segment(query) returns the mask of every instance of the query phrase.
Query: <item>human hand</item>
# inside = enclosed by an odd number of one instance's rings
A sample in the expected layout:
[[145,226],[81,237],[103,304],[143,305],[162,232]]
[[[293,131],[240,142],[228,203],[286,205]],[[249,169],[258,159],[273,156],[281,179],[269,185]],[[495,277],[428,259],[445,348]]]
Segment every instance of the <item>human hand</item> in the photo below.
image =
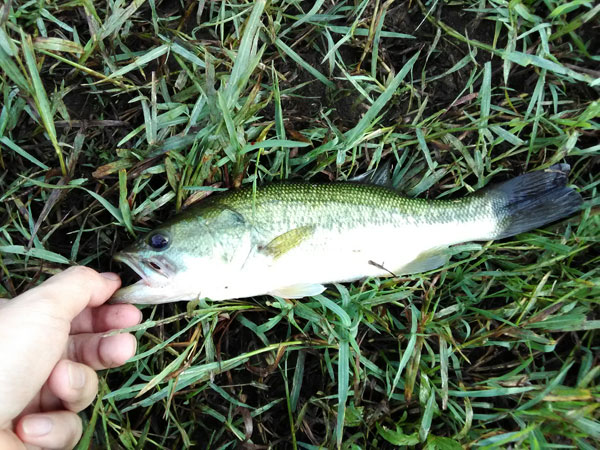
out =
[[52,449],[73,448],[80,438],[82,431],[81,420],[76,413],[87,407],[97,395],[98,381],[96,370],[120,366],[136,353],[136,340],[131,333],[102,337],[109,330],[133,326],[142,320],[141,312],[131,304],[103,305],[120,285],[119,275],[111,273],[100,274],[89,268],[81,266],[70,268],[10,301],[0,300],[0,450],[45,448]]

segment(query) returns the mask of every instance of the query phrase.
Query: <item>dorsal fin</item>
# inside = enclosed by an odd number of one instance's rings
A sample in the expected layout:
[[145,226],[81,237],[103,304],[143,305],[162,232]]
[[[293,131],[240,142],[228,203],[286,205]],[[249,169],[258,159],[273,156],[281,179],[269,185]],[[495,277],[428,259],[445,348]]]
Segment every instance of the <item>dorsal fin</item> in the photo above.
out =
[[388,187],[392,187],[391,169],[392,163],[390,159],[389,159],[384,162],[379,164],[379,166],[368,171],[362,174],[349,179],[348,181],[352,182],[378,185]]

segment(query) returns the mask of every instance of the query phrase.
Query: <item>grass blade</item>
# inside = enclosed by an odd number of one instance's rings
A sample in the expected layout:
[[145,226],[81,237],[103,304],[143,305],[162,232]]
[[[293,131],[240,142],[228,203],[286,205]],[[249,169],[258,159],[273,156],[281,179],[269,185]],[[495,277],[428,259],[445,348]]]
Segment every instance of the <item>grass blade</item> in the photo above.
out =
[[38,70],[32,41],[30,36],[26,36],[22,33],[22,46],[24,57],[32,84],[30,93],[34,100],[41,120],[59,159],[60,166],[63,176],[67,176],[67,172],[62,151],[58,142],[54,122],[53,113],[50,106],[46,92],[41,80]]

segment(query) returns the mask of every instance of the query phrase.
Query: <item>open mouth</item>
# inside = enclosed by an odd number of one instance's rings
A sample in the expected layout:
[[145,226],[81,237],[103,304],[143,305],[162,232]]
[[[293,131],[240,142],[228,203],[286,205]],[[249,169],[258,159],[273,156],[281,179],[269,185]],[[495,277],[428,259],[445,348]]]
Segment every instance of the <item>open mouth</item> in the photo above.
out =
[[141,279],[133,284],[143,284],[152,287],[159,287],[167,283],[174,274],[172,265],[164,258],[140,258],[139,255],[123,252],[119,252],[113,256],[113,260],[125,264],[135,272]]
[[151,286],[150,280],[146,275],[142,266],[140,258],[136,258],[132,255],[127,253],[120,252],[113,256],[113,260],[122,263],[126,265],[142,278],[133,284],[145,284]]

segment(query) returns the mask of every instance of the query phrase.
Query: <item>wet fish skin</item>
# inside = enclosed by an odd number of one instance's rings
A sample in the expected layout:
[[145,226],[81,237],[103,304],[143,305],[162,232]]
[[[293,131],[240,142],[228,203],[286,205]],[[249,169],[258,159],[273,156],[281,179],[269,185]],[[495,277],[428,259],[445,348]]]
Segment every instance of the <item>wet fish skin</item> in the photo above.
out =
[[[356,183],[279,183],[253,189],[249,187],[212,196],[171,219],[114,257],[131,266],[143,279],[118,291],[112,301],[130,303],[160,303],[206,297],[215,300],[248,297],[266,294],[295,298],[321,293],[326,283],[351,281],[370,276],[384,276],[416,273],[434,269],[447,263],[447,247],[457,243],[503,238],[535,228],[570,215],[580,209],[582,200],[578,193],[566,186],[569,165],[559,164],[542,171],[532,172],[458,200],[430,200],[405,198],[389,187]],[[160,244],[169,241],[164,248],[152,248],[152,244]]]

